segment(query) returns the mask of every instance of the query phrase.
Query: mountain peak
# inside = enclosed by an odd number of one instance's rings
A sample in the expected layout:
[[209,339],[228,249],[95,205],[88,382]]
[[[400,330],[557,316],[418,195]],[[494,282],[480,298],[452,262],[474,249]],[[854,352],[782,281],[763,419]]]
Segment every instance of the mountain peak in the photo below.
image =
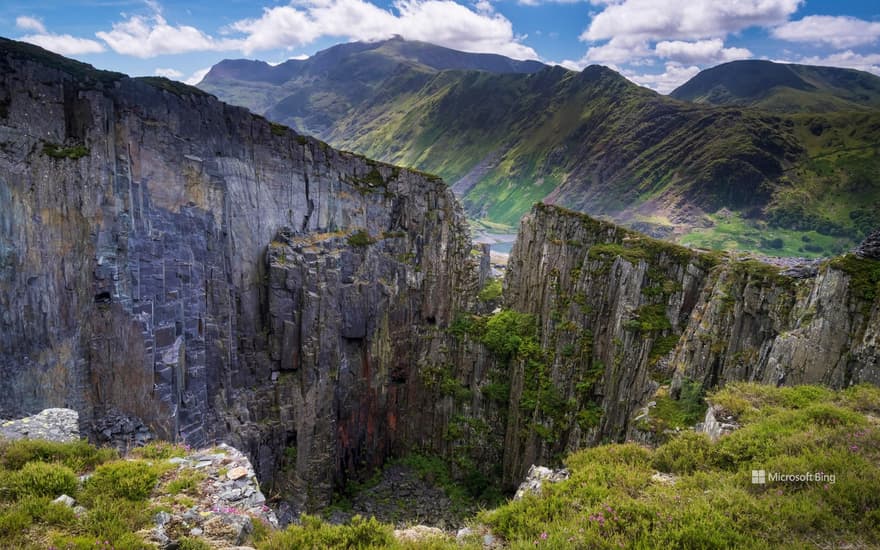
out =
[[779,63],[765,60],[740,60],[728,62],[702,71],[670,94],[673,98],[716,105],[747,105],[780,112],[855,110],[880,107],[880,78],[867,72],[850,69]]
[[249,82],[262,82],[281,84],[301,74],[323,74],[347,63],[360,67],[368,66],[378,71],[377,77],[383,72],[400,63],[414,65],[429,71],[460,70],[474,70],[500,74],[511,73],[531,74],[541,70],[547,66],[536,60],[517,60],[496,54],[465,52],[426,42],[405,39],[397,34],[388,39],[370,42],[354,42],[339,44],[318,52],[304,60],[289,60],[274,67],[263,61],[239,59],[222,61],[213,66],[205,78],[205,83],[219,83],[231,80]]

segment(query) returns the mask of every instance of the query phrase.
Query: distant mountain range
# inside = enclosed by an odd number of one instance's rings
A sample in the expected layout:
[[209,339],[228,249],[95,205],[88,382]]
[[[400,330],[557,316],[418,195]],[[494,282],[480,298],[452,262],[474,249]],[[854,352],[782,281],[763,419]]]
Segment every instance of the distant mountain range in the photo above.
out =
[[768,110],[788,113],[878,109],[880,105],[880,78],[866,72],[848,69],[777,63],[761,60],[742,60],[723,64],[703,71],[669,94],[674,98],[713,105],[735,105],[756,107]]
[[765,61],[735,61],[702,72],[667,97],[637,85],[607,67],[591,66],[580,72],[495,55],[473,54],[397,38],[381,42],[337,45],[304,60],[293,60],[274,66],[259,61],[227,60],[215,65],[198,87],[340,148],[441,175],[459,194],[470,217],[497,231],[514,226],[534,202],[545,200],[624,223],[646,232],[699,246],[758,250],[777,255],[821,255],[842,251],[880,222],[880,77],[848,69],[779,64]]

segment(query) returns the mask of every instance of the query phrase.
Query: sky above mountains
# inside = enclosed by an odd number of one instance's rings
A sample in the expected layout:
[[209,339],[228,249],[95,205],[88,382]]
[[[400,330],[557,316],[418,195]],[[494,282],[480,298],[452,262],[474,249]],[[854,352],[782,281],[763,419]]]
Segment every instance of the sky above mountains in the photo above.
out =
[[293,57],[303,57],[342,41],[383,39],[395,35],[467,51],[497,53],[519,59],[535,59],[576,69],[592,64],[609,65],[634,81],[666,94],[704,68],[735,59],[753,58],[857,68],[880,75],[880,4],[875,1],[793,0],[459,0],[328,0],[260,1],[245,0],[176,2],[152,0],[5,0],[0,8],[0,35],[29,42],[97,66],[134,75],[160,75],[196,84],[213,64],[225,58],[252,58],[278,63]]

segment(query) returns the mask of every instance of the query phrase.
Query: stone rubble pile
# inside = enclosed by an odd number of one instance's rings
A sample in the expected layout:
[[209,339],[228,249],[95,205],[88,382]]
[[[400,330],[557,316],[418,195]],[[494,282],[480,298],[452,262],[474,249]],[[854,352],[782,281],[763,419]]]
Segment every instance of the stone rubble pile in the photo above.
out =
[[880,228],[867,236],[864,240],[854,251],[856,255],[862,258],[880,260]]
[[141,446],[155,439],[154,433],[139,418],[125,414],[116,409],[110,409],[92,422],[91,429],[97,444],[112,446],[123,453],[133,448]]
[[350,511],[334,511],[330,518],[332,523],[346,523],[355,515],[366,517],[375,517],[382,522],[391,523],[402,529],[416,523],[428,527],[448,529],[461,525],[465,517],[472,511],[456,509],[453,503],[443,489],[420,477],[418,473],[405,465],[393,464],[384,469],[380,480],[377,484],[360,492],[352,497],[352,506]]

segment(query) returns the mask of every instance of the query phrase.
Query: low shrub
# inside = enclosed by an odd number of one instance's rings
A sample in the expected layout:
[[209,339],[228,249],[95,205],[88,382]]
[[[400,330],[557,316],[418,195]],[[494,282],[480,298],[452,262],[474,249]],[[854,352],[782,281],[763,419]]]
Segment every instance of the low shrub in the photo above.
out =
[[118,453],[112,448],[96,448],[84,440],[65,443],[42,440],[24,440],[0,441],[0,467],[12,470],[21,469],[26,463],[34,461],[49,462],[58,462],[77,472],[81,472],[92,469],[99,464],[118,458]]
[[151,460],[163,460],[175,457],[185,457],[189,452],[186,446],[165,441],[160,441],[151,442],[141,447],[135,448],[130,452],[130,456],[140,458]]
[[120,498],[134,501],[145,500],[154,489],[164,468],[158,465],[143,461],[136,460],[132,461],[119,461],[105,464],[98,467],[90,478],[86,482],[83,493],[83,499],[87,501],[94,501],[100,497]]
[[36,462],[28,462],[22,469],[15,473],[12,482],[15,494],[20,498],[24,496],[35,496],[56,497],[62,494],[72,495],[76,493],[78,488],[78,476],[69,468],[60,464]]
[[655,450],[653,457],[653,466],[660,471],[680,474],[685,473],[691,473],[697,470],[709,468],[712,461],[712,449],[711,442],[706,434],[690,431],[685,431],[677,435]]
[[360,516],[355,516],[348,524],[338,525],[329,524],[316,517],[303,515],[300,525],[292,525],[283,531],[274,533],[259,545],[260,550],[288,550],[293,548],[307,550],[361,549],[386,547],[392,545],[394,541],[392,526],[381,523],[374,518],[364,519]]

